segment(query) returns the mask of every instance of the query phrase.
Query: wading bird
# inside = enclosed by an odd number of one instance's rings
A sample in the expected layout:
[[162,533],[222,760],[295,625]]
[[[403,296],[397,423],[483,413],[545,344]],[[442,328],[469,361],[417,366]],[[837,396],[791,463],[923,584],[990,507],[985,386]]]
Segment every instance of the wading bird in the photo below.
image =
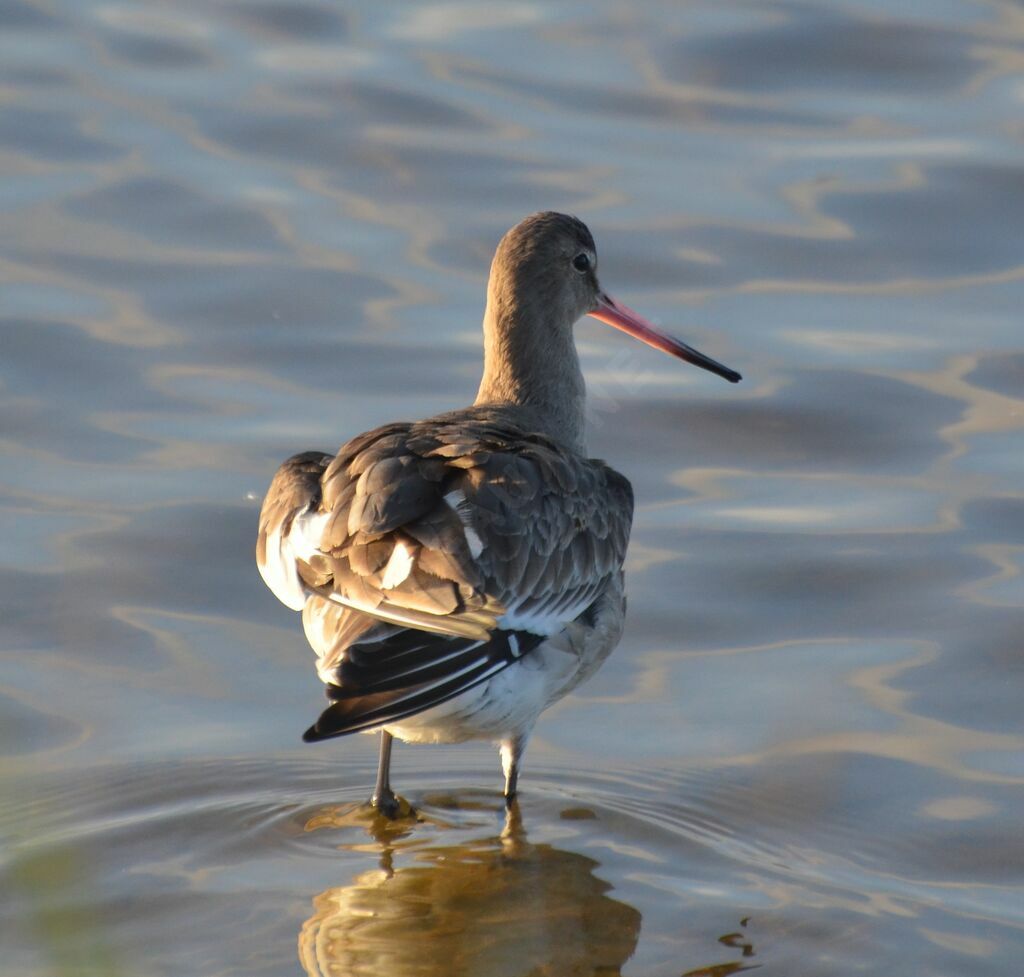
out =
[[621,638],[625,608],[622,568],[632,521],[633,497],[629,481],[602,461],[587,458],[584,436],[585,390],[572,328],[584,314],[594,317],[672,355],[737,383],[741,375],[660,331],[600,288],[594,240],[586,226],[573,217],[547,211],[528,217],[501,238],[491,267],[484,320],[484,369],[474,405],[419,421],[388,424],[350,440],[334,455],[312,450],[283,463],[270,485],[260,516],[256,561],[267,585],[283,603],[301,614],[330,703],[303,739],[315,741],[361,731],[380,730],[380,763],[371,804],[392,818],[401,810],[389,778],[392,738],[418,743],[452,743],[479,737],[499,741],[507,803],[512,803],[525,744],[540,713],[595,672]]

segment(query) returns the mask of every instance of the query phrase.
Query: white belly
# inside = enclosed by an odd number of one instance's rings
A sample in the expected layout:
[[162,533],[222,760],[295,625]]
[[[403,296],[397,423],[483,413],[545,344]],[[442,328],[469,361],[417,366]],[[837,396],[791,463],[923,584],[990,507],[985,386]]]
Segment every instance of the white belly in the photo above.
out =
[[498,739],[528,731],[545,708],[567,692],[578,669],[576,657],[555,649],[551,640],[533,650],[528,657],[508,667],[489,680],[440,705],[385,727],[391,734],[404,741],[418,743],[454,743],[477,738]]

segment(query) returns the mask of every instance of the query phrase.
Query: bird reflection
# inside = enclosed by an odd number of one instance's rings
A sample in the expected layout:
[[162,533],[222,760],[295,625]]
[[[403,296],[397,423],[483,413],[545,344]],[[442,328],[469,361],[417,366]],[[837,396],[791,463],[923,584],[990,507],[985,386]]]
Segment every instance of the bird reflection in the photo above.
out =
[[[401,848],[403,830],[373,821],[364,824],[381,843],[381,868],[358,875],[349,885],[328,889],[314,898],[314,912],[300,930],[299,958],[309,977],[378,977],[382,974],[422,977],[444,974],[448,977],[518,977],[528,975],[617,975],[636,947],[642,921],[639,911],[607,894],[611,886],[594,875],[599,863],[587,857],[545,844],[531,844],[526,838],[516,806],[512,806],[501,834],[454,845]],[[351,814],[319,815],[307,828],[352,824]]]

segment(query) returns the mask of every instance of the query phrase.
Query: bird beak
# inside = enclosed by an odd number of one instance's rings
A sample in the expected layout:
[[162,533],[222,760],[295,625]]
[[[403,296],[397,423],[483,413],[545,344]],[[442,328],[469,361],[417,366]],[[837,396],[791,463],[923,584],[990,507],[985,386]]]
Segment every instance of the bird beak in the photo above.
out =
[[717,374],[730,382],[735,383],[742,379],[741,374],[708,357],[684,343],[660,331],[651,323],[630,308],[616,301],[604,292],[600,292],[597,307],[588,314],[592,317],[619,329],[653,347],[692,364]]

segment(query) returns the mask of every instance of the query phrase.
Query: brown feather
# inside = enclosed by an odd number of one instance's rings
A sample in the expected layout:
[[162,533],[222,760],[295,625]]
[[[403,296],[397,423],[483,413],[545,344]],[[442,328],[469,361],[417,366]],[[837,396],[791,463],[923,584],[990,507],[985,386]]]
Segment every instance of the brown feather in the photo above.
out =
[[[628,482],[602,464],[561,448],[550,438],[520,426],[521,414],[507,407],[478,406],[413,424],[387,425],[347,443],[333,460],[315,452],[299,457],[274,481],[275,496],[264,504],[265,523],[282,526],[315,504],[326,516],[318,548],[326,556],[307,559],[300,568],[301,579],[313,591],[351,602],[367,613],[403,620],[415,627],[476,634],[491,628],[507,606],[570,608],[617,573],[625,554],[632,508]],[[383,590],[384,574],[397,542],[402,542],[414,559],[410,574],[396,586]],[[444,496],[457,491],[465,500],[456,511]],[[471,530],[483,548],[476,557],[468,537]]]

